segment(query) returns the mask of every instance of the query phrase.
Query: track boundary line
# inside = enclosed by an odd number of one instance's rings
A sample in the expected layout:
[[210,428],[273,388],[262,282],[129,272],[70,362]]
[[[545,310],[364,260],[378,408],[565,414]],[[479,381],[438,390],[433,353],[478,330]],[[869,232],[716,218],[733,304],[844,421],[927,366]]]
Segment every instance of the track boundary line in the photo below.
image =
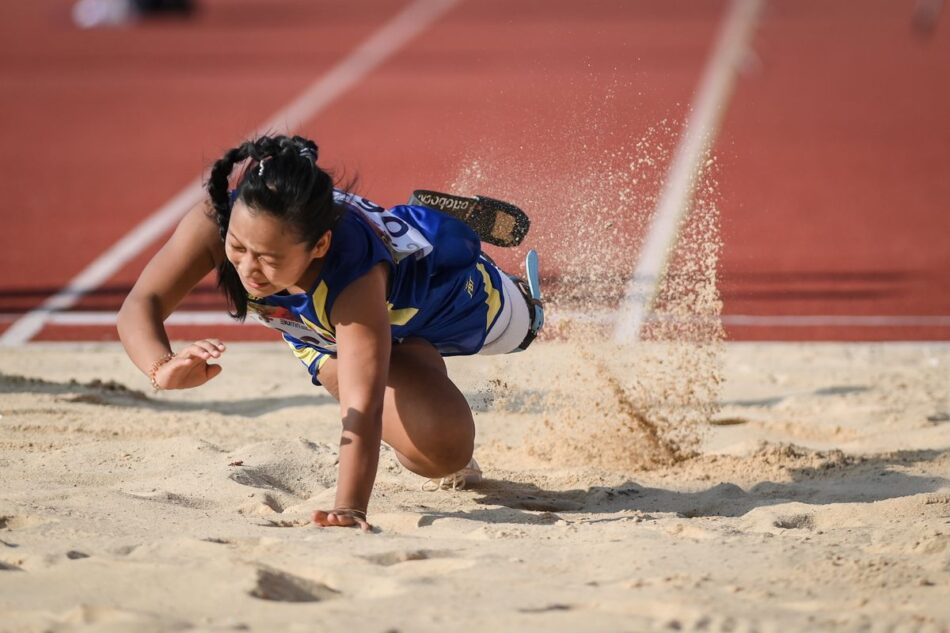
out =
[[[707,320],[720,322],[728,326],[762,327],[950,327],[950,315],[752,315],[731,314],[718,317],[695,317],[695,321]],[[259,327],[256,323],[242,323],[219,311],[205,310],[176,311],[164,322],[168,325],[188,326],[225,325]],[[118,313],[109,311],[76,311],[51,314],[46,323],[50,325],[77,326],[92,326],[115,325]],[[551,313],[550,318],[552,322],[567,321],[577,321],[605,326],[613,323],[613,318],[609,315],[569,311]],[[0,312],[0,324],[13,322],[20,315]],[[660,317],[648,314],[646,322],[675,320],[671,317]]]
[[902,315],[898,316],[878,315],[726,315],[721,318],[722,324],[736,326],[763,327],[783,326],[788,327],[824,327],[829,326],[852,327],[950,327],[950,315]]
[[[651,315],[646,316],[644,323],[689,321],[694,322],[717,322],[727,326],[748,327],[794,327],[798,328],[817,327],[950,327],[950,315],[748,315],[738,314],[680,319],[670,316]],[[611,315],[590,315],[579,312],[553,313],[551,317],[552,322],[573,320],[596,325],[608,325],[612,323]]]
[[[461,0],[414,0],[291,102],[246,136],[251,137],[277,129],[292,131],[317,114],[356,84]],[[200,176],[191,181],[178,193],[89,264],[64,287],[37,307],[25,314],[0,336],[0,346],[17,346],[28,342],[41,331],[53,315],[74,306],[85,295],[103,283],[168,230],[204,195]]]
[[647,319],[671,253],[676,243],[680,227],[691,207],[696,183],[701,177],[707,155],[712,146],[735,83],[736,74],[749,45],[764,0],[734,0],[719,32],[713,52],[705,69],[668,172],[639,255],[637,266],[626,287],[624,299],[616,315],[614,338],[617,342],[634,344],[639,341],[643,324]]

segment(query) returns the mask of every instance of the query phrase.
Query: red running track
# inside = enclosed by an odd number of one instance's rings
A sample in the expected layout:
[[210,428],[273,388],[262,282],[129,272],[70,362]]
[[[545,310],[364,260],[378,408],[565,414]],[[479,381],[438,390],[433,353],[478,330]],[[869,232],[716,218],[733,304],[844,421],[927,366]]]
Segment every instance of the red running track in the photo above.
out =
[[[950,304],[950,248],[940,242],[950,230],[946,207],[950,186],[950,38],[945,15],[928,38],[910,29],[914,1],[866,0],[855,1],[769,1],[716,145],[724,245],[720,272],[727,332],[732,339],[843,340],[949,340]],[[0,252],[0,330],[57,291],[96,257],[181,189],[220,153],[291,100],[407,4],[396,0],[317,5],[306,0],[205,0],[203,13],[190,22],[166,21],[113,30],[77,31],[69,24],[67,3],[45,0],[0,5],[0,55],[11,62],[0,68],[0,111],[6,148],[0,160],[7,199]],[[448,187],[475,158],[531,168],[511,176],[525,190],[570,191],[585,165],[642,137],[661,120],[683,120],[724,13],[725,2],[603,0],[581,3],[558,0],[462,0],[433,26],[394,55],[301,129],[321,144],[321,163],[360,177],[361,191],[385,205],[403,201],[414,186]],[[114,311],[154,248],[148,249],[75,308]],[[47,325],[34,340],[92,340],[116,338],[109,326]],[[544,241],[565,211],[550,204],[531,209],[536,224],[526,246],[558,247]],[[183,309],[221,309],[209,279]],[[272,338],[264,328],[227,326],[227,338]],[[171,328],[176,338],[207,334],[208,328]],[[866,317],[885,317],[885,326],[868,327]],[[520,253],[500,253],[503,264],[512,265]],[[826,317],[845,318],[847,325],[828,325]],[[924,325],[908,326],[908,317],[924,317]],[[650,199],[650,181],[639,200]]]
[[[797,0],[769,3],[755,41],[755,58],[740,82],[717,147],[722,170],[724,251],[721,288],[727,314],[770,315],[950,316],[950,206],[950,16],[945,12],[931,37],[916,36],[910,25],[915,2]],[[942,327],[893,327],[729,328],[733,338],[792,338],[841,340],[950,339],[950,321]]]

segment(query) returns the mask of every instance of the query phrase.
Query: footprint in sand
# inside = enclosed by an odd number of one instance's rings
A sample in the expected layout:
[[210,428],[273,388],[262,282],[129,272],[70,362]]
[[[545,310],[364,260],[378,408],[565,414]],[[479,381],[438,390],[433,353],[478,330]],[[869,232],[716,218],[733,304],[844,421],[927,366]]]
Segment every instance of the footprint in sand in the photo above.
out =
[[668,619],[665,624],[666,630],[703,632],[710,633],[750,633],[760,631],[762,626],[756,621],[728,616],[710,614],[700,614],[675,617]]
[[560,611],[569,611],[575,608],[571,605],[558,603],[554,603],[543,606],[519,608],[517,611],[521,613],[532,614],[536,614]]
[[305,502],[301,502],[299,498],[287,499],[287,493],[270,492],[259,491],[250,494],[236,509],[239,514],[252,518],[267,517],[286,514],[295,515],[307,513],[309,506],[305,506]]
[[[38,567],[43,568],[63,562],[59,555],[49,555],[41,557],[28,555],[19,557],[0,557],[0,571],[32,571]],[[69,550],[62,555],[69,561],[73,561],[90,558],[90,555],[77,550]]]
[[282,513],[285,509],[285,505],[275,496],[268,493],[264,493],[263,497],[262,504],[266,506],[278,514]]
[[245,515],[255,515],[282,514],[287,506],[280,498],[271,493],[254,493],[249,500],[242,504],[238,509],[239,513]]
[[365,560],[373,564],[392,569],[392,578],[411,579],[426,579],[433,580],[446,574],[473,567],[477,564],[473,558],[469,558],[464,553],[444,550],[405,549],[360,556]]
[[509,507],[519,509],[536,512],[550,513],[568,511],[577,511],[583,508],[583,504],[568,500],[529,496],[527,497],[521,497],[513,501]]
[[311,525],[311,521],[308,519],[282,520],[274,520],[268,519],[263,523],[258,524],[264,527],[293,528],[296,527],[306,527]]
[[[129,611],[106,606],[90,605],[80,605],[62,614],[59,619],[61,623],[67,625],[79,625],[84,631],[88,625],[100,625],[96,630],[135,631],[139,633],[148,633],[171,630],[180,630],[191,627],[184,622],[167,617],[149,613]],[[68,630],[74,630],[72,626]]]
[[52,521],[46,518],[36,516],[24,515],[17,516],[13,515],[0,515],[0,531],[5,530],[16,530],[29,528],[45,524]]
[[243,468],[230,474],[229,479],[241,485],[255,488],[273,490],[294,496],[299,496],[296,491],[276,477],[262,470],[253,468]]
[[341,596],[340,592],[322,583],[297,576],[270,567],[259,567],[256,574],[255,587],[248,593],[253,597],[264,600],[284,602],[317,602],[335,598]]
[[817,528],[814,510],[804,503],[791,502],[777,506],[766,506],[754,508],[744,515],[741,520],[741,524],[750,531],[776,534],[781,534],[787,530],[813,530]]
[[410,561],[416,561],[443,558],[452,558],[453,552],[446,550],[400,550],[370,555],[360,557],[374,564],[386,567]]
[[672,536],[683,539],[687,539],[695,541],[707,541],[717,539],[722,537],[722,533],[684,522],[671,524],[666,528],[666,532]]
[[215,505],[207,500],[162,490],[151,490],[149,491],[119,491],[124,495],[138,499],[160,503],[195,509],[208,509]]
[[305,500],[310,497],[311,491],[301,488],[299,482],[288,482],[281,472],[269,472],[269,468],[243,467],[229,474],[228,478],[238,484],[263,491],[251,495],[251,499],[246,501],[237,509],[239,513],[246,515],[256,515],[283,514],[288,508],[298,506],[301,500]]
[[782,529],[814,529],[814,519],[811,515],[805,514],[792,514],[778,517],[773,523],[773,526]]

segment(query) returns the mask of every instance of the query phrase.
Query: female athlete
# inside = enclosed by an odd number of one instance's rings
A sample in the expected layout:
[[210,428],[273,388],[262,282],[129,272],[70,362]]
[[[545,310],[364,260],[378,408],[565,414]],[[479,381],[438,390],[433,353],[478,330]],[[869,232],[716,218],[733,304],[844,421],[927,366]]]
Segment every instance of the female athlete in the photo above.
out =
[[511,352],[528,347],[541,325],[538,290],[500,271],[482,252],[478,235],[459,219],[422,206],[399,206],[386,210],[354,194],[335,189],[331,177],[317,165],[317,144],[303,137],[265,136],[231,149],[213,165],[207,185],[208,198],[189,211],[169,240],[147,265],[120,309],[117,331],[130,358],[158,389],[195,388],[220,374],[221,366],[211,362],[225,353],[225,344],[214,338],[199,340],[173,353],[163,323],[189,291],[209,272],[215,270],[235,318],[251,317],[279,331],[316,384],[322,384],[341,404],[342,428],[335,508],[314,511],[313,522],[320,526],[356,526],[369,530],[366,514],[376,474],[381,440],[391,445],[403,466],[424,477],[454,482],[481,475],[472,457],[475,431],[472,413],[463,395],[448,377],[442,356]]

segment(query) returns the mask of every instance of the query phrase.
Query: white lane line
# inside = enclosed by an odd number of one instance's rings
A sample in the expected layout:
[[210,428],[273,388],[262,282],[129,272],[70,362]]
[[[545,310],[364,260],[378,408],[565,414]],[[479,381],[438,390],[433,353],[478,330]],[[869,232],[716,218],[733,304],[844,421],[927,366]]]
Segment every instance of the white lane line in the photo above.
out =
[[618,342],[637,343],[642,327],[649,314],[660,282],[677,239],[680,225],[691,207],[695,185],[699,179],[733,89],[737,72],[749,45],[763,0],[734,0],[717,38],[713,54],[705,70],[697,95],[675,153],[640,253],[636,268],[626,287],[625,297],[616,316],[614,336]]
[[[234,325],[238,326],[259,327],[258,323],[252,320],[246,323],[234,320],[224,312],[208,311],[179,311],[171,314],[165,321],[165,325],[206,326]],[[76,311],[78,312],[66,312],[50,315],[47,323],[51,325],[86,326],[111,326],[117,323],[117,312]]]
[[[725,315],[708,319],[718,321],[728,326],[759,327],[950,327],[950,315]],[[165,321],[166,325],[189,326],[218,326],[222,325],[260,327],[256,322],[241,323],[231,318],[224,312],[208,311],[180,311],[174,313]],[[117,312],[77,311],[51,314],[46,322],[50,325],[81,326],[111,326],[116,324]],[[613,317],[608,314],[560,311],[549,315],[552,322],[577,321],[599,326],[613,325]],[[0,324],[14,322],[19,315],[11,313],[0,313]],[[648,315],[646,322],[675,320],[668,316]],[[702,321],[701,316],[694,321]]]
[[[314,83],[286,107],[275,114],[247,136],[251,137],[277,130],[292,131],[316,115],[461,0],[415,0],[382,27],[325,75]],[[200,175],[193,180],[180,192],[102,254],[69,282],[64,288],[24,315],[0,336],[0,346],[16,346],[27,342],[39,332],[55,313],[72,307],[85,295],[103,283],[173,226],[204,194]]]
[[[733,314],[714,317],[696,317],[692,319],[680,319],[667,315],[650,314],[646,316],[644,323],[665,322],[719,322],[727,326],[752,327],[796,327],[801,328],[820,327],[950,327],[950,315],[739,315]],[[593,314],[569,311],[553,312],[551,316],[552,323],[570,321],[590,324],[594,326],[608,326],[614,323],[612,315],[606,314]]]
[[950,316],[924,316],[908,315],[904,316],[848,315],[785,315],[763,316],[739,315],[726,315],[721,318],[723,324],[734,326],[769,327],[823,327],[827,326],[844,327],[950,327]]

